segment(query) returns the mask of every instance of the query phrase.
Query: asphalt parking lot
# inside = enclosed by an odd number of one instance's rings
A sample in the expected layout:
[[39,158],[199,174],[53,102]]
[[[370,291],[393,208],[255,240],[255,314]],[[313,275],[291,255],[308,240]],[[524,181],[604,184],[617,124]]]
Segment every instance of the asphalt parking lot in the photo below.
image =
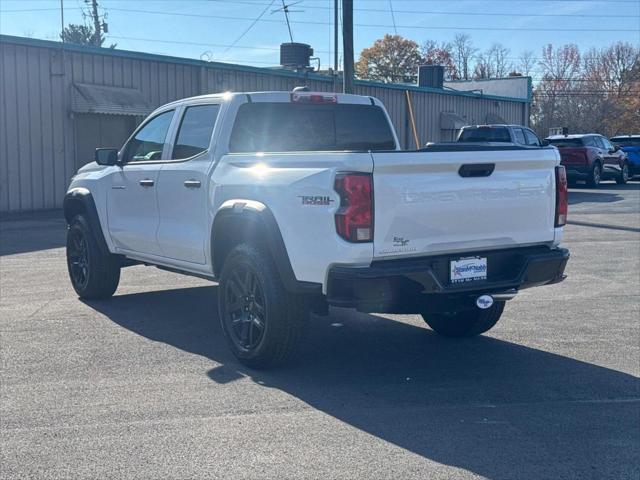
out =
[[330,318],[312,318],[300,353],[292,367],[261,373],[241,367],[226,349],[216,317],[216,286],[210,283],[141,266],[125,268],[117,295],[109,301],[81,302],[67,280],[63,246],[65,230],[60,212],[4,217],[0,230],[1,478],[332,478],[640,479],[640,181],[622,187],[608,181],[597,190],[571,189],[566,243],[572,254],[565,283],[524,291],[510,303],[499,325],[481,338],[453,341],[436,337],[417,316],[363,315],[335,309]]

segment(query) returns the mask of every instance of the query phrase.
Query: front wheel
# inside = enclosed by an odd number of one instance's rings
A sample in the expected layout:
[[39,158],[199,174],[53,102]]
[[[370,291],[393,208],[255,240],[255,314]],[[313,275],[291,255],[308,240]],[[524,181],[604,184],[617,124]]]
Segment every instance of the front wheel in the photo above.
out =
[[220,277],[218,303],[218,312],[226,339],[234,355],[244,364],[253,368],[268,368],[282,364],[291,356],[298,341],[307,312],[303,299],[286,291],[273,260],[266,250],[248,244],[243,244],[234,248],[228,255],[224,263]]
[[495,302],[489,309],[471,309],[448,313],[428,313],[422,314],[423,319],[437,333],[447,337],[470,337],[479,335],[489,330],[497,323],[501,316],[505,306],[505,301]]
[[625,162],[622,167],[621,172],[616,178],[616,183],[619,184],[626,184],[628,181],[630,177],[629,167],[628,163]]
[[68,226],[67,235],[66,252],[68,271],[72,286],[81,299],[97,299],[110,297],[116,291],[120,278],[120,263],[114,255],[102,252],[98,245],[94,235],[100,233],[92,231],[86,218],[82,215],[76,215]]

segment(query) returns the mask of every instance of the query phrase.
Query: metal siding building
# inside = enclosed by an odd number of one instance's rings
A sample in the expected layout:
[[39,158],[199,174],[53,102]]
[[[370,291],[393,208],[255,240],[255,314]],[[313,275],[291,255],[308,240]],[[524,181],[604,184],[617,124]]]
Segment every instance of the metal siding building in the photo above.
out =
[[[0,35],[0,212],[61,208],[66,187],[77,168],[92,160],[92,151],[97,146],[120,146],[145,115],[158,106],[177,99],[201,94],[234,91],[289,90],[304,83],[316,91],[335,91],[333,78],[311,73],[306,75],[286,71],[217,63],[118,50],[70,45],[53,42]],[[356,80],[356,93],[379,98],[387,108],[404,148],[415,148],[409,122],[406,91],[410,92],[420,142],[452,140],[455,130],[443,122],[443,114],[452,115],[468,124],[484,123],[490,118],[500,118],[509,123],[528,124],[529,102],[517,99],[404,85],[390,85]]]

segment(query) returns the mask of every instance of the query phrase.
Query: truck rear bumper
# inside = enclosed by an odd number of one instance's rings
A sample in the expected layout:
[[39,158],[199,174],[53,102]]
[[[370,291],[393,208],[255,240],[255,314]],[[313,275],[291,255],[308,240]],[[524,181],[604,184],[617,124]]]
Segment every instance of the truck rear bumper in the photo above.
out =
[[[334,266],[329,272],[327,292],[327,300],[330,305],[355,308],[364,312],[395,313],[420,313],[427,309],[434,310],[443,309],[449,311],[453,308],[470,308],[478,295],[491,294],[507,299],[514,293],[522,289],[559,282],[565,278],[564,271],[570,254],[567,249],[540,246],[465,253],[461,255],[446,255],[373,262],[370,267]],[[487,257],[487,280],[452,285],[449,278],[450,262],[461,257]]]

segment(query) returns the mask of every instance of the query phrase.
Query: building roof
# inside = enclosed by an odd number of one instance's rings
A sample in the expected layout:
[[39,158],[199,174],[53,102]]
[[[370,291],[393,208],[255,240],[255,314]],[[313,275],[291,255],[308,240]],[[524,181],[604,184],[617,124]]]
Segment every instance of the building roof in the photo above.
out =
[[[161,62],[229,70],[241,71],[287,77],[300,78],[300,74],[295,72],[282,69],[266,68],[218,62],[211,62],[186,58],[117,49],[72,44],[46,40],[6,35],[0,35],[0,42],[17,44],[22,45],[84,53],[89,53]],[[521,103],[530,103],[528,99],[494,95],[487,95],[477,92],[461,91],[428,87],[420,87],[416,85],[394,84],[361,80],[354,80],[357,85],[402,90],[406,90],[444,95],[478,98]],[[334,83],[334,78],[326,75],[310,72],[305,74],[306,78],[330,83]]]

